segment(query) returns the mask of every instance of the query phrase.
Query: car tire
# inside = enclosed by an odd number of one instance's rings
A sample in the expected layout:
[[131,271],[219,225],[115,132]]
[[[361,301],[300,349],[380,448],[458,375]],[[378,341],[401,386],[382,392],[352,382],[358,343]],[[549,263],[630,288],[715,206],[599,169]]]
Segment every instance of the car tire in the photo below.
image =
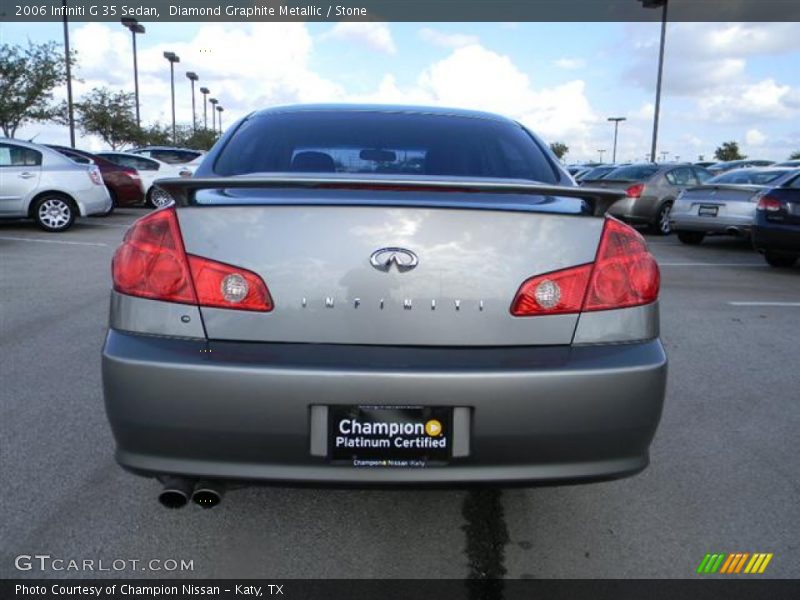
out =
[[36,200],[33,208],[32,215],[38,226],[45,231],[50,232],[63,232],[70,228],[73,224],[77,215],[77,207],[71,199],[61,194],[46,194]]
[[170,205],[173,201],[172,197],[161,189],[154,186],[151,186],[146,195],[146,204],[151,207],[156,209],[165,207]]
[[669,222],[669,218],[672,206],[672,201],[666,201],[660,206],[655,220],[652,225],[652,227],[655,233],[662,236],[667,236],[671,234],[672,230]]
[[784,255],[778,255],[767,252],[764,256],[767,263],[771,266],[777,268],[791,268],[797,261],[797,257]]
[[705,233],[699,232],[681,231],[677,232],[677,236],[680,242],[687,245],[700,245],[703,241],[705,237]]

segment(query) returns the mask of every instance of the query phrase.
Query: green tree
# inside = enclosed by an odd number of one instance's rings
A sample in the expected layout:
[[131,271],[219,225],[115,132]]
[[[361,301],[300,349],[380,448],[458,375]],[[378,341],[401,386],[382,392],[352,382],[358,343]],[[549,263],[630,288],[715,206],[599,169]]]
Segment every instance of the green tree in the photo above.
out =
[[729,141],[724,143],[715,150],[715,158],[720,161],[726,161],[739,160],[747,158],[746,155],[741,154],[738,143],[735,141]]
[[115,92],[106,88],[95,88],[79,102],[75,104],[77,116],[76,120],[83,133],[99,136],[114,150],[126,145],[136,143],[139,133],[135,119],[135,101],[133,93]]
[[555,155],[560,160],[569,152],[569,148],[565,143],[556,141],[550,144],[550,148]]
[[172,141],[171,136],[171,126],[161,125],[158,121],[150,125],[144,126],[138,130],[136,136],[135,143],[142,146],[149,145],[171,145]]
[[[38,44],[29,41],[27,46],[4,44],[0,45],[0,127],[6,137],[14,137],[18,128],[26,122],[38,122],[52,120],[64,121],[65,103],[53,103],[53,93],[56,88],[66,82],[66,65],[59,46],[54,42]],[[75,64],[75,54],[71,53],[71,64]]]
[[800,160],[800,150],[794,152],[789,156],[789,160]]
[[199,128],[193,133],[189,127],[188,135],[185,138],[181,139],[181,145],[190,148],[198,150],[210,150],[219,137],[218,134],[209,129]]

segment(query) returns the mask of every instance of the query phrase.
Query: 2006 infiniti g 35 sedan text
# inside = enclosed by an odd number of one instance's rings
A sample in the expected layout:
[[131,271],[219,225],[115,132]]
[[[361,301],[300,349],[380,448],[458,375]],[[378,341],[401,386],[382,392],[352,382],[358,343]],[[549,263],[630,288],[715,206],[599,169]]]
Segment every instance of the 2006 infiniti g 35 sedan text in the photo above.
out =
[[185,503],[195,485],[195,500],[208,506],[217,501],[221,480],[355,484],[421,484],[577,482],[628,476],[645,468],[664,399],[667,362],[659,337],[659,270],[639,233],[604,214],[619,193],[575,186],[542,141],[519,124],[491,114],[455,110],[399,107],[319,105],[276,108],[251,114],[232,127],[208,155],[193,178],[160,182],[176,203],[136,221],[114,256],[110,325],[102,356],[106,409],[117,443],[117,459],[127,470],[169,480],[161,499],[172,507]]

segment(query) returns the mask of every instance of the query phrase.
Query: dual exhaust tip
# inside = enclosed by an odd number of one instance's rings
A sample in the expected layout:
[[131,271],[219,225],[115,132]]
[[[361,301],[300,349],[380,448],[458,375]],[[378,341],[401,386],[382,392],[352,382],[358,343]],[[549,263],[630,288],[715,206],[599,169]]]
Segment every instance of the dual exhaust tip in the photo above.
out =
[[164,481],[163,487],[158,499],[162,506],[171,509],[179,509],[188,504],[190,500],[195,504],[205,509],[213,508],[221,502],[225,487],[219,483],[207,480],[195,481],[179,477],[170,477]]

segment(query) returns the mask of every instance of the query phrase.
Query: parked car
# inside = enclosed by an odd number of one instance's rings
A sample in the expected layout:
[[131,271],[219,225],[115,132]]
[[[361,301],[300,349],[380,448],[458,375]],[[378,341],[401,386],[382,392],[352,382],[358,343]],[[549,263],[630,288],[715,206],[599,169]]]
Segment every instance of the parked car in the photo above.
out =
[[105,184],[109,191],[114,206],[133,206],[142,204],[144,200],[144,191],[142,181],[136,169],[120,165],[98,155],[76,149],[55,145],[47,144],[48,147],[55,150],[77,162],[85,164],[94,164],[99,168]]
[[800,257],[800,170],[795,170],[793,177],[764,191],[758,202],[752,236],[754,248],[763,254],[767,263],[772,266],[785,268],[793,266]]
[[800,159],[796,160],[790,160],[775,164],[775,165],[772,166],[781,167],[800,168]]
[[152,184],[158,179],[180,176],[187,177],[192,176],[192,171],[182,165],[169,164],[153,158],[148,158],[134,154],[119,152],[101,152],[97,155],[122,166],[136,169],[141,179],[145,193],[145,200],[147,204],[155,208],[160,208],[171,203],[171,198],[160,189]]
[[609,214],[635,225],[649,225],[657,234],[668,235],[671,231],[670,212],[675,199],[684,189],[700,184],[711,177],[710,173],[705,169],[688,164],[668,164],[642,163],[620,167],[609,173],[601,180],[591,185],[601,188],[623,190],[626,197],[613,204],[609,209]]
[[583,173],[575,177],[576,181],[584,185],[592,185],[592,182],[597,181],[602,179],[612,171],[617,168],[617,165],[598,165]]
[[719,162],[708,167],[708,170],[715,176],[734,169],[757,167],[766,167],[774,164],[774,161],[758,159],[741,159],[743,160],[738,160]]
[[693,163],[695,167],[696,166],[707,168],[711,167],[713,165],[717,164],[717,161],[702,161]]
[[670,222],[680,241],[690,245],[700,244],[707,234],[723,234],[749,237],[754,221],[757,201],[766,189],[793,178],[797,174],[796,170],[785,168],[769,168],[750,168],[733,170],[708,180],[704,184],[687,189],[677,197],[670,214]]
[[130,153],[152,158],[170,164],[182,164],[187,163],[205,154],[205,151],[194,150],[185,148],[164,146],[146,146],[133,149]]
[[192,177],[158,182],[177,202],[134,223],[114,256],[110,326],[102,357],[106,411],[117,442],[116,460],[134,473],[168,478],[160,497],[165,506],[182,506],[190,496],[203,507],[218,503],[224,479],[311,482],[319,484],[432,484],[587,481],[628,476],[645,468],[665,393],[666,357],[658,335],[659,270],[640,233],[617,220],[588,213],[586,198],[611,204],[621,193],[577,187],[543,142],[514,121],[486,113],[436,108],[309,105],[256,111],[233,126]]
[[102,215],[108,212],[112,205],[111,198],[97,166],[77,163],[58,152],[44,146],[14,139],[0,138],[0,218],[32,218],[44,230],[50,232],[61,232],[70,228],[78,216]]

